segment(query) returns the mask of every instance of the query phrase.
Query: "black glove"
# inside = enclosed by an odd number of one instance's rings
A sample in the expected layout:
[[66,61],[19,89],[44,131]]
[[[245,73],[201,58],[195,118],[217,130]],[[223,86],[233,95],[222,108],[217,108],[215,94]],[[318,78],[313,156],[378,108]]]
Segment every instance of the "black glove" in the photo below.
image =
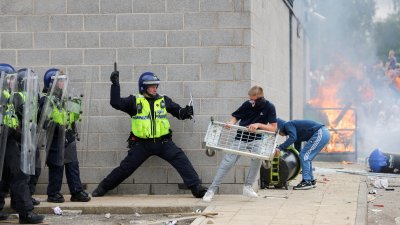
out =
[[130,149],[133,147],[136,141],[136,138],[132,132],[130,132],[130,134],[127,140],[128,144],[127,148]]
[[119,71],[113,71],[111,74],[110,79],[113,84],[119,85]]
[[193,117],[193,106],[186,105],[186,107],[181,109],[180,113],[180,117],[183,119],[187,119],[191,118],[192,115]]
[[65,134],[66,141],[66,145],[67,145],[75,141],[75,132],[73,130],[69,129],[68,129]]

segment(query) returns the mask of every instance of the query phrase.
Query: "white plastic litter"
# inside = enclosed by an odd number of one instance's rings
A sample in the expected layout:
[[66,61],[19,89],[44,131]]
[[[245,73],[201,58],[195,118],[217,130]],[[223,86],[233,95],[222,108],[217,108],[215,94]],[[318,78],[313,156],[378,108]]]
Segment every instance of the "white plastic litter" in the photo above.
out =
[[177,223],[177,221],[176,220],[172,221],[166,222],[166,225],[176,225]]
[[131,220],[129,224],[131,225],[136,224],[142,224],[146,221],[138,220]]
[[396,225],[400,225],[400,217],[396,217],[395,220]]
[[54,214],[57,215],[62,215],[63,214],[62,209],[58,206],[57,206],[53,208]]
[[106,213],[105,216],[105,218],[109,219],[111,216],[111,214],[110,213]]
[[388,188],[389,184],[388,179],[380,178],[376,179],[373,182],[373,186],[376,188],[384,189],[382,188]]
[[136,212],[135,215],[135,217],[140,217],[141,215],[140,214]]

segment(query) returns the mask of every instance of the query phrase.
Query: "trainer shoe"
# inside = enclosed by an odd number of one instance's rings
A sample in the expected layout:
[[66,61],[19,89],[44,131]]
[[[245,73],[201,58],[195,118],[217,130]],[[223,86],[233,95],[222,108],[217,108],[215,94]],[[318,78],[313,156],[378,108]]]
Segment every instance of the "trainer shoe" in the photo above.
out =
[[210,190],[208,190],[203,197],[203,201],[206,202],[211,202],[214,195],[214,191]]
[[249,186],[245,185],[243,188],[243,195],[250,198],[257,198],[258,196],[256,192],[255,192],[251,186]]
[[312,181],[306,181],[302,180],[297,186],[293,187],[294,190],[305,190],[312,189],[313,187],[312,183],[310,182]]
[[311,182],[311,183],[313,186],[313,188],[316,188],[317,187],[316,182],[317,184],[317,180],[315,179],[314,178]]

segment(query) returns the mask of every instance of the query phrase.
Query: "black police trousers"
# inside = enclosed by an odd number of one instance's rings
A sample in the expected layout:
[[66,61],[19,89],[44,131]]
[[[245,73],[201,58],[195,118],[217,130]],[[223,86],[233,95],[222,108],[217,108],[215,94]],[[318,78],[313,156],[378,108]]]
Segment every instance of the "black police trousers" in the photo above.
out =
[[154,142],[151,140],[140,141],[136,141],[128,152],[128,155],[121,161],[120,166],[114,169],[101,183],[102,187],[108,191],[113,189],[116,187],[127,178],[144,162],[151,156],[155,155],[169,162],[178,172],[182,178],[186,186],[190,188],[200,184],[200,180],[196,171],[182,149],[175,145],[173,141],[169,139],[161,140]]
[[70,192],[72,195],[83,191],[83,189],[80,177],[79,163],[77,159],[77,152],[76,143],[75,141],[68,144],[65,148],[65,160],[64,158],[65,164],[62,166],[56,165],[52,160],[57,154],[52,155],[56,150],[50,148],[49,155],[47,158],[46,164],[48,165],[49,171],[49,177],[47,191],[47,196],[54,196],[61,191],[64,169],[65,169],[66,178]]
[[31,195],[35,195],[34,194],[36,190],[36,186],[38,182],[39,178],[41,174],[41,166],[40,155],[40,151],[38,148],[36,151],[36,156],[35,154],[36,159],[35,166],[35,173],[34,175],[30,175],[30,178],[29,183],[28,183]]
[[21,152],[20,154],[21,147],[21,143],[10,136],[7,141],[3,172],[2,175],[2,179],[0,182],[0,209],[3,209],[5,202],[5,198],[10,190],[11,203],[12,207],[21,215],[26,215],[26,213],[31,212],[34,208],[33,203],[32,205],[31,195],[28,184],[30,176],[22,172],[20,168]]

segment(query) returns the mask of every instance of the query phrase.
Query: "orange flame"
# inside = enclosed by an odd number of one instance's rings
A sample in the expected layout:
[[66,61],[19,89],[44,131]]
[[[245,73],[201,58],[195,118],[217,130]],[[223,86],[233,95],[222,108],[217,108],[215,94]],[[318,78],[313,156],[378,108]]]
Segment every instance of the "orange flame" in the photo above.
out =
[[354,68],[347,64],[342,64],[326,71],[324,71],[326,76],[324,81],[320,83],[315,97],[309,100],[309,104],[314,107],[320,109],[323,114],[327,117],[327,127],[329,128],[331,135],[330,141],[322,152],[332,153],[333,152],[353,152],[355,151],[354,147],[356,122],[355,111],[351,103],[347,105],[343,104],[341,100],[338,96],[340,96],[343,86],[349,78],[354,78],[358,80],[362,77],[362,72],[361,68]]

